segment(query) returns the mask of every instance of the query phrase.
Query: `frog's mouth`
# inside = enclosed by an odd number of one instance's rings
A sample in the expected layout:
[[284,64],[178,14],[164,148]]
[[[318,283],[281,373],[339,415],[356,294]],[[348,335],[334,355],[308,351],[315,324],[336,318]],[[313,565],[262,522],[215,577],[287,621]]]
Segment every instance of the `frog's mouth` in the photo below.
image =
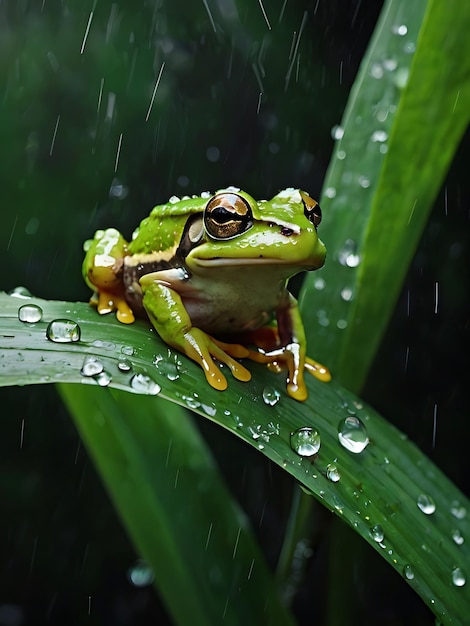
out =
[[234,268],[244,266],[244,267],[264,265],[269,266],[294,266],[302,270],[314,270],[323,266],[324,259],[315,260],[313,259],[309,261],[296,263],[291,260],[281,259],[280,258],[262,256],[250,258],[225,257],[197,258],[193,259],[194,264],[203,268],[226,267]]

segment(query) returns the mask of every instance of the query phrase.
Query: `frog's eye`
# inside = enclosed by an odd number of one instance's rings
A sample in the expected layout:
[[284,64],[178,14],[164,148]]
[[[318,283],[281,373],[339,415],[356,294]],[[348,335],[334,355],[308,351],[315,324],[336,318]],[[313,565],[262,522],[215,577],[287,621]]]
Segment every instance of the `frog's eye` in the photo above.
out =
[[313,199],[304,191],[300,190],[300,194],[304,207],[304,213],[307,219],[316,227],[320,224],[322,217],[322,212],[320,207],[318,203]]
[[247,200],[239,194],[223,192],[212,197],[207,204],[204,214],[204,224],[207,231],[210,236],[216,239],[230,239],[239,235],[249,229],[253,224],[253,217],[251,208]]

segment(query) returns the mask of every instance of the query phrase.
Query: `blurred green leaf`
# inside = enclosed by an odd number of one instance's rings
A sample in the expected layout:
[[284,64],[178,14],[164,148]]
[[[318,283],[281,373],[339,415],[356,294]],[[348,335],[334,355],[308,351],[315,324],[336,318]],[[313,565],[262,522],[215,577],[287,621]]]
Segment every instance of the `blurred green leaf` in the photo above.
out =
[[[158,483],[151,486],[152,464],[148,459],[158,452],[148,440],[153,432],[159,437],[159,418],[140,418],[134,422],[134,397],[111,404],[110,391],[98,389],[100,384],[136,392],[131,385],[132,376],[141,373],[159,386],[147,387],[147,391],[154,393],[188,407],[217,423],[253,446],[292,475],[303,487],[353,528],[392,566],[404,577],[444,623],[459,623],[466,618],[470,604],[470,585],[459,586],[470,558],[470,544],[455,540],[470,535],[470,504],[454,485],[402,434],[335,381],[324,385],[309,376],[310,399],[304,403],[295,402],[285,393],[283,376],[279,379],[265,368],[255,364],[248,364],[255,377],[248,384],[230,380],[229,389],[221,393],[203,383],[200,369],[185,358],[172,352],[141,322],[126,328],[111,317],[99,317],[87,304],[50,302],[35,298],[24,300],[2,294],[0,298],[0,351],[1,385],[62,381],[91,383],[94,388],[76,386],[65,394],[74,407],[78,424],[117,501],[119,490],[124,487],[120,508],[145,559],[153,564],[156,560],[154,539],[146,535],[149,528],[160,528],[161,534],[170,533],[175,504],[174,499],[160,500]],[[81,341],[74,343],[52,343],[45,336],[47,324],[57,317],[69,317],[81,327]],[[360,419],[365,430],[356,431],[361,442],[369,443],[361,453],[354,453],[340,444],[338,435],[347,417]],[[317,431],[322,441],[318,454],[307,457],[297,453],[291,435],[306,427],[312,435]],[[43,309],[42,321],[33,324],[18,321],[18,307],[25,302],[39,306]],[[84,376],[79,372],[87,355],[95,356],[103,365],[108,378]],[[158,457],[168,454],[168,437],[179,441],[180,420],[168,417],[164,423],[173,431],[159,447]],[[132,521],[133,514],[141,517],[144,510],[155,519],[142,529],[140,519]],[[132,459],[128,484],[123,486],[123,468],[128,467]],[[213,518],[212,511],[202,525],[204,537]],[[222,559],[230,561],[234,544],[228,541],[229,550]],[[137,504],[139,481],[144,502]],[[188,519],[187,534],[194,532],[192,520]],[[128,371],[122,371],[123,354],[127,360]],[[272,403],[273,391],[279,393],[279,400]],[[100,405],[92,421],[94,402]],[[158,399],[151,398],[159,415]],[[134,506],[129,506],[130,495],[136,499]],[[179,557],[174,565],[183,567]],[[142,459],[138,454],[142,440]],[[192,577],[184,576],[185,585]],[[164,511],[166,501],[170,510]]]
[[390,0],[386,4],[355,83],[344,116],[339,140],[325,181],[322,202],[326,211],[321,233],[330,253],[322,274],[308,276],[301,302],[303,313],[314,319],[307,325],[310,353],[330,367],[346,386],[357,391],[362,385],[391,315],[431,207],[470,118],[470,4],[458,1],[433,0],[410,3],[405,0]]

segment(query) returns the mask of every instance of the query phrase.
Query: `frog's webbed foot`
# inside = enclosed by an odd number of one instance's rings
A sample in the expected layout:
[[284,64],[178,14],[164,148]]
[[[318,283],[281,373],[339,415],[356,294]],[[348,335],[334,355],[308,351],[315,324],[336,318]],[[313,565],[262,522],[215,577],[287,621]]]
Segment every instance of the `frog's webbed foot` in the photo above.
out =
[[189,331],[184,334],[182,342],[177,345],[187,356],[200,365],[203,370],[209,384],[214,388],[221,391],[227,388],[227,381],[220,369],[213,359],[214,358],[227,366],[230,370],[235,379],[245,382],[251,380],[251,373],[242,365],[233,358],[245,358],[250,351],[240,344],[231,344],[220,341],[214,338],[198,328],[192,327]]
[[267,364],[270,369],[276,372],[287,370],[288,374],[287,383],[287,390],[290,396],[299,401],[303,401],[309,396],[304,379],[304,370],[323,382],[328,382],[331,378],[331,374],[325,366],[306,356],[302,344],[293,341],[284,346],[280,346],[278,333],[276,327],[266,327],[258,337],[254,334],[252,338],[258,350],[249,350],[248,358],[256,362]]

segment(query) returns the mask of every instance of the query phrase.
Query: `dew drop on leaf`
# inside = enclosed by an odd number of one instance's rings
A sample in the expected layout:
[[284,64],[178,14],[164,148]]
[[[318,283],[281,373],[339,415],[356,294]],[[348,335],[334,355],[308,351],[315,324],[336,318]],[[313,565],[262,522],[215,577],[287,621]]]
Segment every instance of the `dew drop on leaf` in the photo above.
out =
[[460,587],[464,586],[466,583],[466,579],[464,574],[461,568],[457,567],[453,569],[452,574],[452,581],[455,586]]
[[34,323],[39,322],[42,318],[43,313],[42,309],[38,305],[32,304],[25,304],[19,308],[18,313],[18,317],[19,321],[27,323]]
[[275,406],[279,401],[281,396],[279,391],[272,387],[268,386],[263,389],[262,395],[264,403],[270,406]]
[[436,510],[436,506],[431,496],[424,494],[419,494],[417,501],[417,505],[420,510],[427,515],[433,514]]
[[90,377],[95,376],[103,372],[104,368],[102,362],[97,359],[97,357],[91,355],[87,355],[84,359],[80,373],[84,376]]
[[315,455],[319,451],[321,444],[320,434],[314,429],[310,427],[303,427],[290,434],[290,441],[291,447],[299,456],[308,457]]
[[414,572],[411,566],[412,565],[406,564],[403,570],[404,575],[407,580],[413,580],[415,576]]
[[340,480],[341,476],[338,470],[336,465],[333,463],[327,465],[326,471],[326,475],[328,479],[332,482],[337,482]]
[[372,527],[370,531],[371,536],[375,542],[379,543],[383,542],[384,538],[384,532],[382,527],[378,524]]
[[46,330],[46,337],[51,341],[57,343],[67,343],[76,342],[80,340],[81,333],[79,325],[74,321],[66,319],[57,319],[50,322]]
[[137,393],[151,395],[157,395],[161,390],[160,386],[152,380],[149,376],[139,373],[134,375],[131,379],[130,385],[133,390]]
[[339,423],[338,430],[338,440],[343,447],[349,451],[356,454],[360,453],[365,449],[369,442],[366,427],[360,419],[354,416],[348,416]]

